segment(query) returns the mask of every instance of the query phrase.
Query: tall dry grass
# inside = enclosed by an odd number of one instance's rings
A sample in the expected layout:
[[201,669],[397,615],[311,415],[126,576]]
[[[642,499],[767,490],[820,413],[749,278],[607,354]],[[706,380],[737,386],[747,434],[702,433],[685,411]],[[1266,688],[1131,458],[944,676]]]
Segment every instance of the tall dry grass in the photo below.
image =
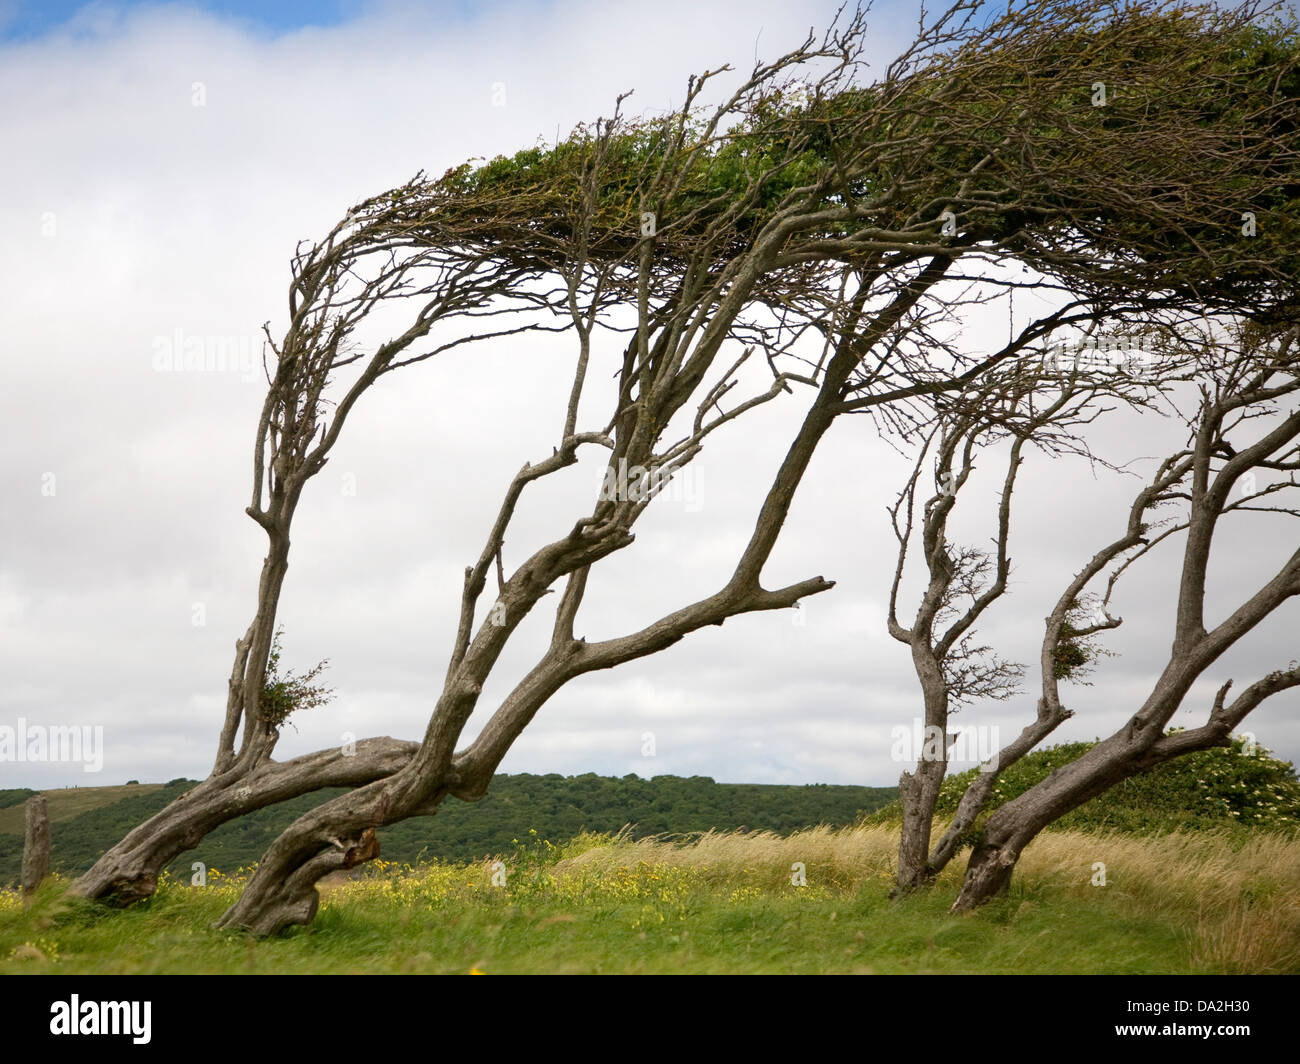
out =
[[778,889],[790,883],[792,864],[802,861],[809,870],[816,869],[817,882],[844,889],[853,889],[866,882],[891,877],[896,869],[897,833],[887,826],[876,825],[837,829],[820,826],[782,837],[766,831],[743,833],[712,831],[688,838],[661,836],[632,841],[624,836],[558,863],[556,873],[581,869],[604,874],[638,862],[696,868],[707,882],[753,885],[766,889]]
[[[1147,836],[1060,831],[1043,833],[1027,848],[1016,870],[1013,891],[1042,890],[1096,900],[1101,896],[1131,912],[1186,926],[1193,965],[1205,971],[1229,973],[1300,973],[1300,838],[1263,833],[1249,837],[1214,831]],[[891,879],[896,869],[898,837],[896,826],[869,825],[838,829],[819,827],[781,837],[768,832],[740,834],[711,832],[686,840],[661,837],[634,841],[623,837],[561,861],[556,871],[608,872],[639,862],[696,868],[706,880],[778,889],[790,883],[792,864],[802,862],[818,883],[848,891]],[[940,875],[936,889],[956,891],[965,866],[961,855]],[[1092,884],[1104,864],[1105,893]]]

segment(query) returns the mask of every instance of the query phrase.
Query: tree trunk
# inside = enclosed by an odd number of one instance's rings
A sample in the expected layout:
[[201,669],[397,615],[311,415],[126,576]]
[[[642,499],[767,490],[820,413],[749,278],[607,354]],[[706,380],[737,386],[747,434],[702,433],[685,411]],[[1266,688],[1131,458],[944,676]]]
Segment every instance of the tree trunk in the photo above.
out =
[[21,885],[23,894],[29,896],[35,893],[40,884],[49,873],[51,844],[49,821],[46,798],[38,794],[28,799],[25,805],[25,834],[21,873]]
[[900,841],[898,871],[893,894],[897,896],[927,884],[934,877],[928,861],[933,820],[936,803],[946,772],[946,760],[920,760],[914,773],[903,773],[899,780],[900,798],[903,810],[902,834]]
[[409,762],[420,744],[383,737],[359,741],[353,754],[336,749],[314,753],[282,763],[267,762],[248,775],[237,774],[209,777],[132,831],[72,884],[70,894],[124,906],[153,895],[162,870],[178,855],[195,847],[205,836],[223,824],[249,812],[326,787],[363,785],[392,774]]
[[[924,726],[914,772],[900,775],[899,787],[903,818],[899,849],[898,872],[891,896],[898,896],[928,884],[934,876],[928,861],[935,807],[947,770],[949,697],[942,666],[930,643],[929,623],[927,619],[915,627],[912,647],[914,664],[924,695]],[[938,595],[933,589],[929,597],[938,600]]]
[[408,763],[407,770],[331,800],[305,814],[282,832],[265,854],[237,902],[215,923],[218,928],[246,930],[258,935],[273,935],[293,924],[307,924],[313,920],[320,901],[316,883],[331,871],[353,868],[380,855],[376,828],[414,816],[432,814],[450,790],[439,786],[428,797]]
[[1048,777],[994,812],[987,821],[967,866],[964,882],[952,911],[969,911],[1007,889],[1022,851],[1041,831],[1067,813],[1124,780],[1154,767],[1154,762],[1144,755],[1152,744],[1149,736],[1127,733],[1127,729],[1096,745],[1075,761],[1052,772]]

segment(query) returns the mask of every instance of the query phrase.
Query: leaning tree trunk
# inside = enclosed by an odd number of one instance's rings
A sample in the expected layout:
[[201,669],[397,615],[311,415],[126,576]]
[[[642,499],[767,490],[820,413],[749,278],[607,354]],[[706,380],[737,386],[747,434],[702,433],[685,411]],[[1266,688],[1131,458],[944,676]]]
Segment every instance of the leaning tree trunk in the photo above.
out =
[[431,814],[451,790],[443,784],[431,789],[412,772],[409,759],[405,770],[331,800],[303,815],[282,833],[263,856],[238,901],[216,923],[218,928],[241,929],[260,935],[272,935],[293,924],[307,924],[313,920],[320,901],[316,883],[331,871],[350,869],[380,855],[375,829],[416,815]]
[[966,834],[985,807],[1001,774],[1031,751],[1040,742],[1071,715],[1061,707],[1056,699],[1049,700],[1045,698],[1039,701],[1037,719],[1023,729],[1016,739],[998,751],[991,766],[982,770],[967,787],[959,801],[953,820],[928,857],[931,874],[937,876],[949,863],[964,843]]
[[1053,772],[1044,780],[996,810],[987,821],[968,862],[963,884],[952,910],[969,911],[1008,889],[1015,866],[1025,848],[1046,826],[1120,782],[1153,767],[1160,760],[1145,756],[1155,739],[1159,739],[1160,729],[1156,726],[1154,735],[1115,735],[1099,743],[1075,761]]
[[507,585],[501,595],[509,621],[503,627],[485,626],[491,646],[486,652],[469,652],[447,679],[423,741],[396,772],[313,808],[284,830],[264,854],[237,902],[218,920],[216,927],[247,930],[259,935],[272,935],[293,924],[310,924],[320,903],[316,883],[330,872],[354,867],[379,855],[376,829],[415,816],[432,814],[450,793],[471,800],[482,796],[493,773],[517,732],[568,677],[574,650],[566,645],[552,649],[507,699],[527,708],[511,728],[490,743],[491,751],[476,759],[454,758],[454,745],[472,711],[508,629],[518,623],[549,585],[547,578],[535,581],[525,578]]
[[238,772],[211,777],[196,786],[128,834],[70,886],[70,894],[116,905],[128,905],[154,894],[161,871],[178,855],[191,849],[216,828],[247,813],[326,787],[363,785],[394,773],[411,760],[419,744],[384,737],[357,741],[355,750],[333,749],[306,755],[286,762],[266,762],[249,774]]

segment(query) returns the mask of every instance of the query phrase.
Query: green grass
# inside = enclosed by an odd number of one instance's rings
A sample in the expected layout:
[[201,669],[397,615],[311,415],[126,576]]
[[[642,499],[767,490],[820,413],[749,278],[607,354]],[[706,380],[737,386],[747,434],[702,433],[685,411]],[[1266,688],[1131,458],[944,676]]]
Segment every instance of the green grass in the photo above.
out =
[[[879,827],[805,832],[787,839],[765,833],[707,835],[689,845],[584,837],[565,847],[523,846],[509,859],[507,886],[494,887],[487,863],[376,867],[363,877],[327,890],[314,926],[264,940],[209,929],[239,892],[240,880],[217,873],[206,888],[190,888],[168,879],[152,900],[122,912],[63,896],[63,882],[49,882],[25,910],[14,894],[0,895],[0,973],[61,972],[84,974],[189,973],[1177,973],[1250,970],[1300,973],[1300,889],[1292,875],[1300,854],[1296,842],[1271,837],[1243,850],[1225,838],[1188,841],[1179,837],[1142,841],[1067,833],[1046,836],[1038,860],[1028,851],[1010,892],[972,915],[950,915],[959,875],[946,873],[934,889],[896,903],[888,898],[891,837]],[[1242,908],[1240,883],[1228,883],[1220,894],[1197,884],[1198,873],[1217,884],[1228,866],[1255,884],[1254,901]],[[1104,890],[1088,886],[1092,858],[1108,860],[1110,883]],[[791,854],[806,858],[807,886],[791,885]],[[1188,865],[1176,872],[1160,868],[1168,855],[1187,852]]]
[[1088,905],[1018,891],[971,918],[947,915],[954,894],[948,889],[893,905],[882,883],[846,893],[791,891],[736,902],[718,893],[695,892],[678,907],[613,900],[578,904],[543,895],[519,899],[506,892],[434,908],[372,904],[326,906],[312,929],[267,942],[207,930],[225,907],[221,901],[176,889],[131,912],[112,913],[83,906],[61,906],[50,890],[24,919],[6,918],[0,926],[0,949],[7,956],[30,940],[49,960],[14,958],[0,962],[3,973],[72,971],[82,974],[189,973],[448,973],[729,973],[1156,972],[1189,970],[1184,932],[1172,921],[1155,923],[1100,900]]

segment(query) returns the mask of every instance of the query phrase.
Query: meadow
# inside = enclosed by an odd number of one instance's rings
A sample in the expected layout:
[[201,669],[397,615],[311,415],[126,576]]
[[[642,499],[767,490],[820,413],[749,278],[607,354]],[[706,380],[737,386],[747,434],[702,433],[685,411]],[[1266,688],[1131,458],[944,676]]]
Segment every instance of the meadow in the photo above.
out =
[[710,832],[684,839],[585,834],[558,846],[530,834],[499,860],[398,865],[377,860],[355,879],[326,884],[315,924],[266,941],[209,928],[238,894],[246,873],[211,869],[206,887],[165,877],[154,899],[126,911],[114,911],[64,896],[67,881],[53,876],[26,907],[15,892],[0,892],[0,973],[130,974],[147,973],[1300,973],[1300,837],[1290,833],[1215,830],[1147,835],[1063,830],[1045,833],[1028,848],[1008,893],[972,915],[951,916],[963,862],[954,862],[931,890],[894,902],[889,897],[898,830],[889,824],[861,823],[850,828],[812,828],[783,837],[767,832]]

